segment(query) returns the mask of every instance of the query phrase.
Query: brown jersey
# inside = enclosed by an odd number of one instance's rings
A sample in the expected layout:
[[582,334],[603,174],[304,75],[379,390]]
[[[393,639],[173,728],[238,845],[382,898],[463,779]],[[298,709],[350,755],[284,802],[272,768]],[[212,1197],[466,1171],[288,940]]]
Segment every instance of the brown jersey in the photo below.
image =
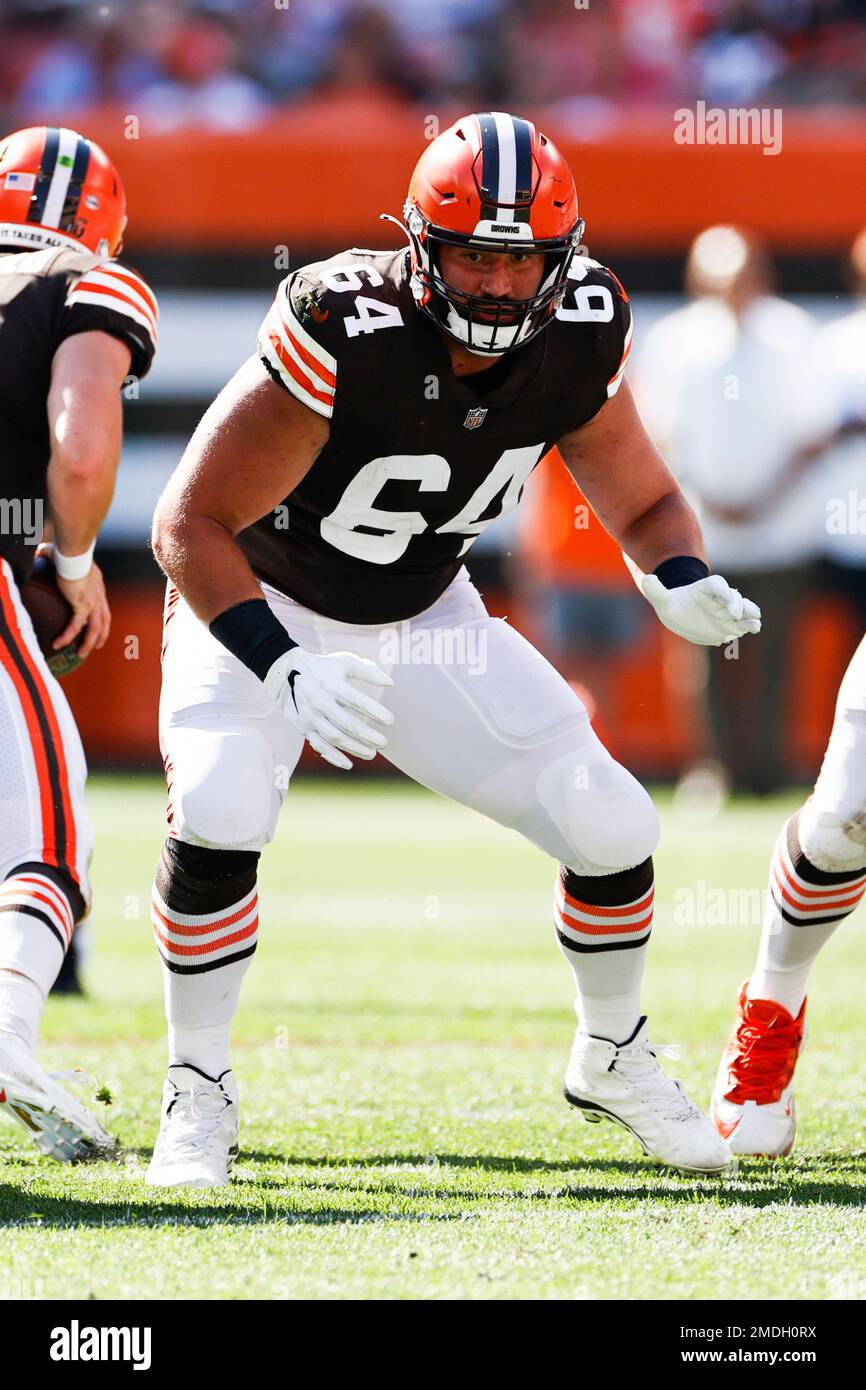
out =
[[456,575],[473,540],[491,522],[517,506],[527,477],[554,442],[591,419],[619,386],[630,346],[631,320],[627,297],[613,274],[590,259],[576,257],[564,302],[552,323],[528,343],[473,377],[455,377],[444,337],[416,307],[410,290],[407,252],[381,252],[353,249],[287,276],[259,332],[258,354],[276,382],[330,422],[330,438],[306,476],[280,506],[241,533],[239,541],[258,577],[318,613],[350,623],[381,624],[412,617],[433,604]]
[[62,341],[81,332],[102,331],[127,343],[131,350],[130,374],[141,379],[149,369],[155,351],[157,308],[154,296],[140,276],[120,263],[97,256],[83,247],[0,253],[0,534],[0,555],[9,561],[18,582],[28,577],[42,529],[50,446],[46,403],[54,354]]

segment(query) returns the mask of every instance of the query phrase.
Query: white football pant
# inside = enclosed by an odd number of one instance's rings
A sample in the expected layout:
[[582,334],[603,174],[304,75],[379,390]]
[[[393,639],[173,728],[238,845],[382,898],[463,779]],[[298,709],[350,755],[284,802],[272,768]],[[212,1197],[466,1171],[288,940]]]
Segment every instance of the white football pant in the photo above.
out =
[[[396,715],[383,756],[417,782],[518,831],[540,849],[581,874],[607,874],[641,863],[655,850],[659,822],[652,801],[636,779],[613,759],[593,732],[583,703],[556,670],[507,621],[489,616],[464,567],[438,601],[413,619],[388,626],[347,624],[322,617],[265,585],[262,590],[272,610],[303,649],[318,653],[349,651],[374,661],[392,676],[394,686],[365,688]],[[222,646],[169,584],[166,605],[160,735],[168,786],[170,836],[209,848],[260,850],[273,836],[281,805],[304,744],[258,678]]]

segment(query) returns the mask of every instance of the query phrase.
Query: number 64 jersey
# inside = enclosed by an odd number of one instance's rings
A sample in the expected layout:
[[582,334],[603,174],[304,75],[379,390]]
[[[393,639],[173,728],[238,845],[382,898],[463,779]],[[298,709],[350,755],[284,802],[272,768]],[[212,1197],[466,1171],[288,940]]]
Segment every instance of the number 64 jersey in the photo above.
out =
[[472,542],[486,526],[516,506],[529,474],[556,440],[590,420],[619,386],[630,348],[631,320],[627,297],[613,273],[587,258],[575,258],[562,307],[542,333],[473,377],[455,377],[444,337],[414,305],[406,251],[351,250],[288,275],[259,331],[258,353],[274,380],[330,423],[330,439],[303,480],[279,507],[237,537],[258,578],[317,613],[351,624],[382,624],[407,619],[430,607],[455,577]]

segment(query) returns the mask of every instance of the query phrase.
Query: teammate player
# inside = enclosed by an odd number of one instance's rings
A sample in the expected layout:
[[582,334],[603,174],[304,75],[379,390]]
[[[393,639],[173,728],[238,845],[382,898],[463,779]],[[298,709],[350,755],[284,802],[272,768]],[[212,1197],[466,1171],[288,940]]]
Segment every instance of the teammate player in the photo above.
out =
[[769,891],[756,967],[739,994],[737,1023],[721,1062],[712,1102],[712,1114],[717,1128],[736,1153],[777,1157],[791,1152],[797,1125],[792,1077],[805,1036],[806,985],[812,964],[841,921],[857,907],[866,889],[866,636],[853,656],[840,687],[831,737],[813,793],[782,828],[771,861]]
[[111,1140],[91,1114],[50,1078],[35,1059],[40,1014],[77,927],[91,905],[88,872],[93,836],[84,805],[85,760],[71,710],[38,645],[18,587],[29,575],[45,521],[50,522],[59,585],[74,615],[55,645],[61,647],[79,637],[82,657],[105,644],[111,620],[101,573],[93,561],[94,543],[112,497],[122,438],[121,387],[128,376],[144,377],[154,356],[157,310],[153,294],[139,276],[116,261],[127,219],[124,186],[101,148],[70,129],[38,127],[19,131],[0,141],[0,485],[13,526],[0,535],[0,1077],[0,1110],[23,1125],[41,1152],[64,1161],[111,1148]]
[[[169,832],[156,873],[152,921],[163,966],[170,1051],[161,1129],[147,1179],[156,1186],[225,1184],[237,1149],[238,1097],[229,1057],[230,1025],[258,933],[256,862],[274,830],[286,782],[305,742],[338,768],[381,753],[415,780],[514,829],[558,861],[555,910],[558,939],[576,979],[580,1025],[566,1076],[566,1097],[590,1119],[615,1118],[659,1161],[714,1173],[729,1163],[728,1145],[658,1065],[640,1009],[640,985],[651,925],[657,816],[649,796],[596,739],[584,708],[563,678],[507,622],[490,618],[461,561],[486,524],[515,507],[528,474],[554,442],[602,520],[629,556],[643,591],[666,625],[693,641],[712,644],[759,629],[759,611],[707,568],[695,517],[642,429],[623,376],[632,338],[628,299],[612,272],[575,253],[583,232],[572,175],[552,143],[525,119],[490,112],[465,117],[431,143],[415,169],[405,207],[410,249],[346,252],[288,275],[260,331],[258,348],[206,413],[156,510],[153,547],[168,577],[160,734],[169,788]],[[426,643],[430,661],[400,660]],[[483,664],[459,657],[483,651]]]

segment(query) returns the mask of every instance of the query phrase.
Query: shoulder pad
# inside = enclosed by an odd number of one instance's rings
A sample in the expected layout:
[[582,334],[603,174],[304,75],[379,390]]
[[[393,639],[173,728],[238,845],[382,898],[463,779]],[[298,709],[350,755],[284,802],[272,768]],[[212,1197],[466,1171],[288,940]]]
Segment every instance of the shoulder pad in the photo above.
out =
[[116,260],[89,255],[86,264],[75,266],[76,278],[67,296],[67,306],[83,305],[111,310],[132,320],[147,331],[155,346],[157,340],[158,306],[156,298],[149,286],[139,274]]
[[321,262],[310,264],[289,275],[280,285],[273,303],[259,331],[258,352],[273,377],[308,407],[329,419],[333,415],[339,366],[352,356],[352,341],[383,328],[399,326],[404,322],[400,306],[400,282],[393,272],[398,253],[351,249]]

